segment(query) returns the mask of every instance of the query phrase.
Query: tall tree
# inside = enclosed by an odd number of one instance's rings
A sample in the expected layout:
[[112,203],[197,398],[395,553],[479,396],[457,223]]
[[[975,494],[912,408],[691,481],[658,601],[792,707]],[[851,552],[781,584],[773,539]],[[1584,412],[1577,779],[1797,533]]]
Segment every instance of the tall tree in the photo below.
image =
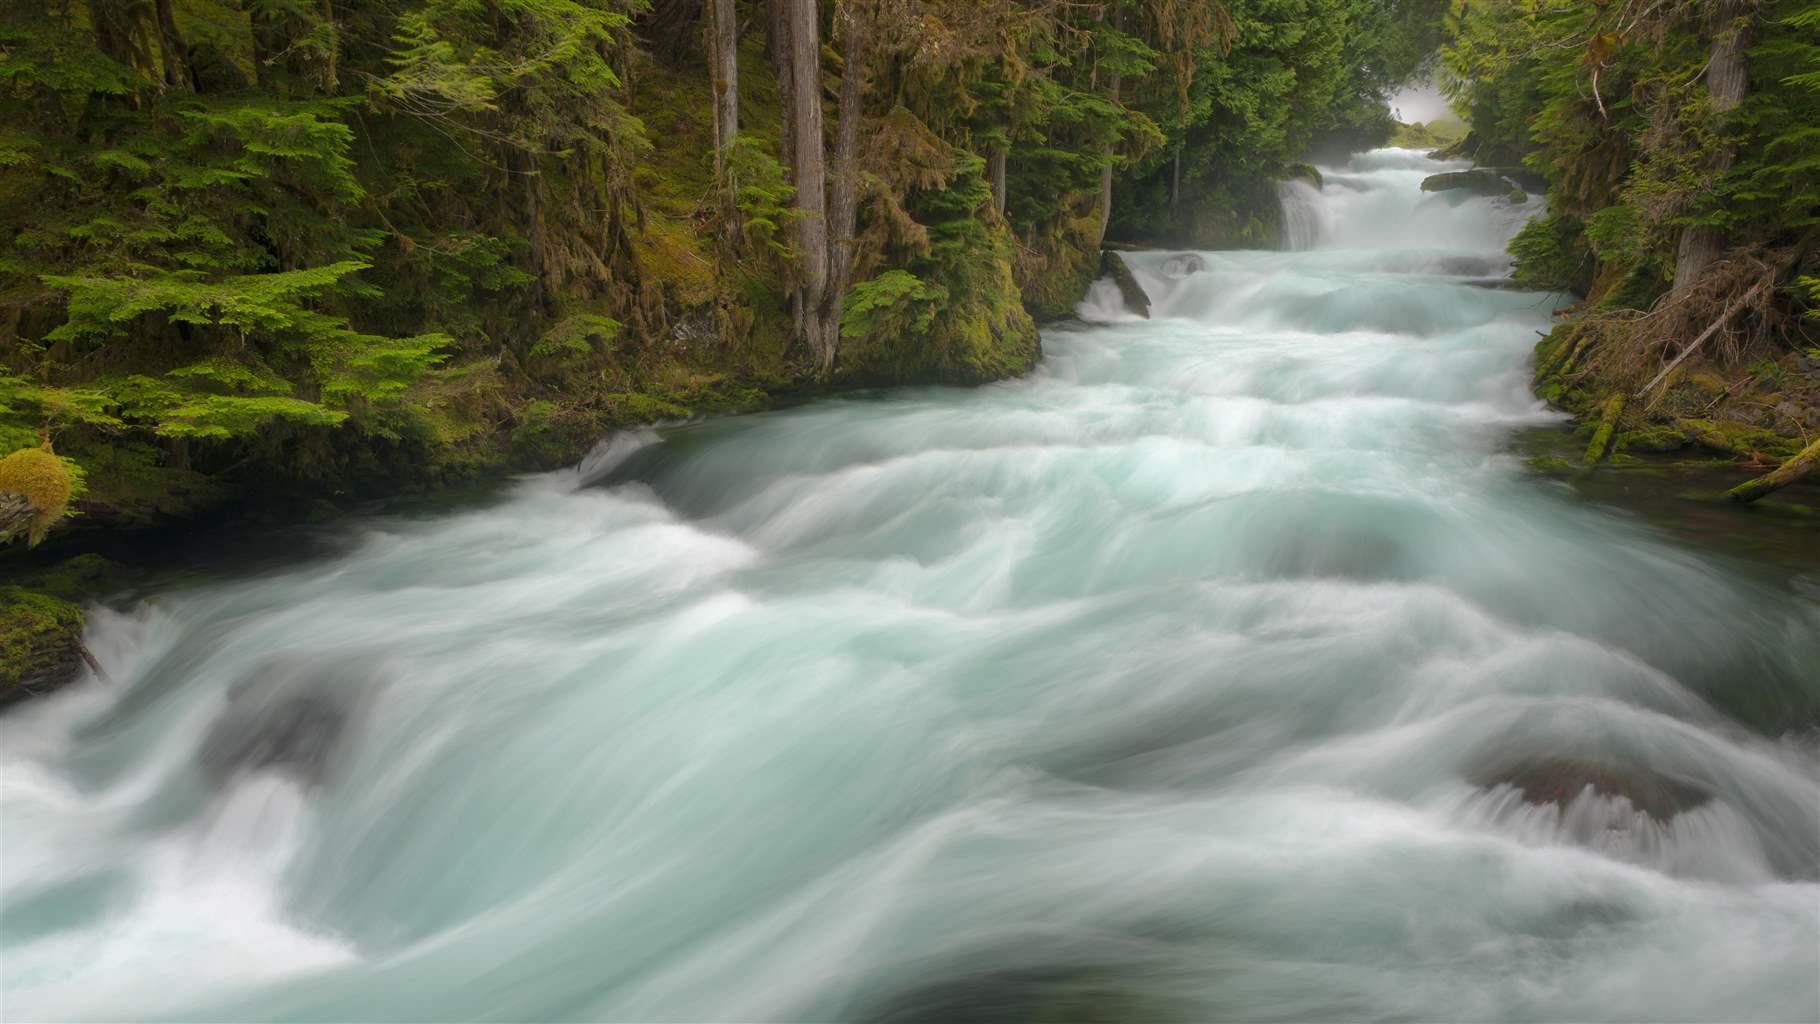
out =
[[724,174],[727,154],[733,145],[738,131],[738,70],[737,66],[738,26],[734,0],[711,0],[708,8],[712,88],[714,93],[714,128],[715,168],[717,177]]
[[[1750,6],[1740,0],[1720,0],[1712,10],[1712,37],[1706,71],[1708,102],[1712,116],[1721,117],[1743,103],[1748,87],[1748,72],[1745,55],[1749,44]],[[1672,287],[1678,293],[1693,285],[1726,245],[1725,235],[1717,225],[1702,223],[1688,226],[1680,237]],[[1736,153],[1728,142],[1721,140],[1711,159],[1711,171],[1715,179],[1731,169]]]
[[791,164],[795,188],[798,269],[792,311],[799,331],[822,373],[832,368],[837,338],[831,336],[822,313],[828,285],[828,227],[821,77],[819,6],[818,0],[783,0],[787,16],[787,69],[790,85],[790,104],[784,113],[792,143]]

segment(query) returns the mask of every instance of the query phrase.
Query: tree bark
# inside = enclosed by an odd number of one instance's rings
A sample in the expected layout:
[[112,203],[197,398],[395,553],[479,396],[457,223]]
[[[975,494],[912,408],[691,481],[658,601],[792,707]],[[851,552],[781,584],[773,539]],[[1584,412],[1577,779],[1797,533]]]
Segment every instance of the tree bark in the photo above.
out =
[[712,0],[709,7],[714,113],[715,170],[717,177],[724,174],[726,156],[735,140],[738,128],[738,76],[737,63],[738,29],[734,0]]
[[1740,485],[1727,492],[1729,497],[1740,503],[1750,503],[1799,480],[1820,468],[1820,440],[1816,440],[1796,455],[1771,472]]
[[0,491],[0,543],[6,543],[16,536],[24,533],[38,513],[35,507],[22,495],[9,492]]
[[849,3],[837,7],[837,26],[842,38],[843,71],[837,109],[836,137],[832,163],[833,173],[828,210],[831,238],[829,281],[822,309],[823,331],[830,345],[825,371],[833,361],[844,294],[850,282],[853,266],[858,196],[857,150],[863,107],[865,36],[860,18]]
[[169,86],[191,92],[195,91],[196,85],[189,63],[187,50],[175,22],[172,0],[157,0],[155,7],[165,83]]
[[[1103,245],[1110,222],[1112,207],[1114,145],[1108,142],[1104,151],[1105,163],[1100,172],[1099,208],[1100,222],[1096,248]],[[1119,102],[1121,87],[1121,75],[1115,70],[1108,75],[1110,97],[1115,105]],[[1114,29],[1122,31],[1123,21],[1122,11],[1115,6],[1112,15]]]
[[1007,170],[1009,143],[994,149],[991,155],[989,170],[992,193],[992,205],[995,212],[1001,217],[1005,215],[1007,204]]
[[[1748,40],[1747,6],[1739,0],[1723,0],[1714,12],[1713,37],[1706,74],[1710,107],[1715,114],[1723,114],[1737,107],[1748,92],[1748,73],[1745,56]],[[1694,225],[1685,229],[1680,239],[1672,287],[1677,293],[1692,285],[1725,248],[1728,240],[1716,226]],[[1712,175],[1716,180],[1732,167],[1736,155],[1729,144],[1722,143],[1711,164]]]
[[835,340],[827,335],[823,313],[827,289],[829,260],[825,157],[821,89],[819,6],[817,0],[785,0],[788,16],[788,72],[791,100],[786,119],[793,139],[792,167],[796,196],[799,269],[796,305],[800,310],[800,329],[820,369],[825,373],[833,364]]
[[1170,196],[1170,211],[1173,218],[1179,211],[1182,170],[1182,145],[1179,140],[1174,151],[1172,178]]
[[789,6],[794,0],[769,0],[767,7],[767,52],[779,90],[780,109],[783,113],[780,128],[780,153],[787,164],[794,166],[793,129],[792,121],[793,93],[789,59]]

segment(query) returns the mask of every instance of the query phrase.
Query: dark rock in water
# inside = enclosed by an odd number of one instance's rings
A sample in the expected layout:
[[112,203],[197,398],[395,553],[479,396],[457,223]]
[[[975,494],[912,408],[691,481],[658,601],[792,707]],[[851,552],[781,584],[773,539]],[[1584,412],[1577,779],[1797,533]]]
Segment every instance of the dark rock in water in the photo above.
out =
[[197,755],[202,767],[213,778],[221,782],[238,773],[267,770],[283,773],[307,784],[322,783],[354,712],[354,693],[307,672],[292,672],[288,680],[280,669],[276,678],[244,682],[231,691],[228,704],[206,737]]
[[1648,770],[1607,763],[1561,759],[1540,759],[1480,773],[1474,783],[1488,788],[1500,784],[1507,784],[1519,790],[1527,802],[1539,805],[1552,803],[1564,807],[1578,797],[1589,784],[1598,793],[1625,797],[1638,810],[1659,821],[1665,821],[1682,812],[1706,803],[1711,795],[1683,782],[1663,777]]
[[1517,186],[1524,192],[1533,195],[1543,194],[1547,188],[1547,181],[1542,175],[1522,167],[1500,166],[1482,169],[1498,175]]
[[1116,252],[1105,249],[1102,253],[1102,272],[1115,282],[1128,309],[1147,320],[1150,315],[1150,299],[1132,273],[1122,257]]
[[1163,268],[1165,273],[1175,277],[1181,277],[1196,273],[1204,272],[1208,269],[1204,259],[1200,255],[1193,253],[1184,253],[1171,256],[1165,262]]
[[1440,258],[1437,265],[1431,268],[1436,272],[1450,276],[1485,278],[1492,278],[1502,266],[1502,262],[1485,257],[1464,255],[1449,255]]
[[1134,987],[1135,978],[1121,978],[1117,973],[1089,966],[1015,968],[941,980],[899,994],[861,1011],[855,1019],[871,1024],[1107,1024],[1128,1024],[1177,1020],[1181,1016]]
[[1464,171],[1442,173],[1430,176],[1421,183],[1421,190],[1425,192],[1438,192],[1456,190],[1466,190],[1478,195],[1491,196],[1505,196],[1518,187],[1494,171],[1482,169],[1472,169]]

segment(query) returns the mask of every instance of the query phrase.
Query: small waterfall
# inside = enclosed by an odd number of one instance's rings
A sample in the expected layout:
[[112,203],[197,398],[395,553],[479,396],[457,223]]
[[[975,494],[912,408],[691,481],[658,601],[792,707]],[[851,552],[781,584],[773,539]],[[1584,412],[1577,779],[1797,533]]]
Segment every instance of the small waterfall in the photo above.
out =
[[1320,191],[1305,181],[1294,180],[1279,183],[1278,194],[1284,221],[1284,241],[1290,251],[1305,251],[1314,248],[1324,234],[1324,208]]

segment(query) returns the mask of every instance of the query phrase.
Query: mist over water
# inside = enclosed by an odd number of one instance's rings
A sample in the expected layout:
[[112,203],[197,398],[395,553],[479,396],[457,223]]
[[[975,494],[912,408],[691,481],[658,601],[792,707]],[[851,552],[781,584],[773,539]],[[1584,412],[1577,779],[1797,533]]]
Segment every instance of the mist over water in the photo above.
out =
[[1418,191],[1433,161],[1385,149],[1284,193],[1297,251],[1133,255],[1155,318],[1133,318],[1102,281],[1029,379],[973,390],[911,390],[614,438],[577,470],[527,479],[484,510],[353,524],[343,554],[92,615],[89,641],[116,684],[89,682],[0,717],[0,1010],[8,1019],[713,1020],[1810,1020],[1820,1017],[1820,590],[1674,544],[1620,513],[1579,503],[1501,451],[1512,430],[1556,419],[1529,394],[1527,358],[1557,299],[1478,286],[1508,269],[1501,247],[1529,207]]

